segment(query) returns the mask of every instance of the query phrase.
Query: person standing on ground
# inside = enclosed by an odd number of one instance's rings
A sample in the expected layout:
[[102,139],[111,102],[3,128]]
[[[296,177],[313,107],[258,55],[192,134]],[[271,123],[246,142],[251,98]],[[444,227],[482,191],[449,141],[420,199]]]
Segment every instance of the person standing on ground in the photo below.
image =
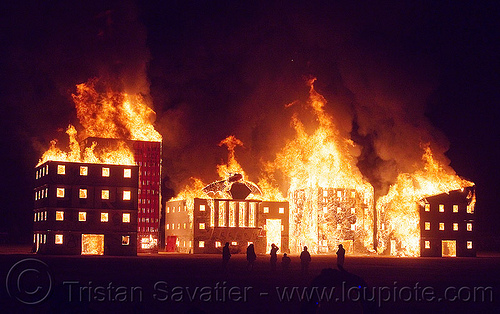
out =
[[224,247],[223,248],[222,254],[223,262],[223,270],[225,271],[227,270],[227,266],[231,255],[229,247],[229,242],[226,242]]
[[344,249],[342,244],[339,244],[338,247],[338,251],[336,252],[337,256],[337,266],[340,271],[344,270],[343,265],[344,265],[345,255],[345,249]]
[[279,250],[279,246],[278,248],[274,243],[271,245],[270,258],[271,270],[274,271],[276,270],[277,256],[277,251]]
[[255,259],[256,261],[256,255],[254,247],[254,244],[250,244],[247,248],[247,262],[248,260],[247,269],[249,271],[253,270]]
[[304,246],[304,250],[302,251],[300,256],[301,264],[301,268],[302,274],[307,274],[308,272],[309,263],[311,262],[311,257],[309,252],[307,246]]

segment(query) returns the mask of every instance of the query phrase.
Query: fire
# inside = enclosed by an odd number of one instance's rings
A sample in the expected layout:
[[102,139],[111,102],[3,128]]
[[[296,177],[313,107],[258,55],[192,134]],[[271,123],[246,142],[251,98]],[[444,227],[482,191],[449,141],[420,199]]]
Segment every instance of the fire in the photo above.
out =
[[[340,132],[332,121],[332,117],[324,111],[326,99],[314,89],[314,78],[309,83],[309,107],[315,115],[318,125],[312,133],[308,133],[304,125],[296,114],[292,117],[292,125],[296,132],[295,138],[288,142],[278,154],[274,162],[268,165],[267,172],[279,170],[288,178],[290,185],[288,196],[291,202],[290,209],[291,251],[297,253],[305,244],[313,252],[330,252],[349,235],[352,238],[359,239],[361,246],[369,250],[373,243],[373,188],[363,177],[356,165],[355,159],[349,151],[355,146],[352,141],[341,136]],[[345,221],[349,221],[349,226],[343,225]]]
[[422,158],[424,165],[423,170],[418,170],[411,174],[407,173],[402,173],[398,175],[396,183],[391,186],[388,193],[377,200],[378,228],[378,242],[377,251],[380,253],[387,249],[391,240],[396,241],[396,245],[397,253],[391,252],[391,254],[396,254],[402,256],[419,256],[420,252],[419,206],[419,201],[428,196],[444,193],[475,185],[474,183],[461,178],[450,169],[448,170],[440,163],[435,159],[428,144],[423,146],[424,151]]
[[[114,91],[107,86],[102,94],[97,91],[99,79],[92,79],[76,86],[77,90],[73,97],[80,123],[84,128],[84,136],[89,137],[111,138],[123,140],[136,140],[160,142],[163,137],[155,130],[151,120],[155,112],[146,105],[141,95],[131,95]],[[135,165],[134,155],[125,141],[118,141],[116,145],[101,148],[97,151],[95,142],[87,147],[81,147],[76,129],[73,125],[69,125],[65,133],[69,136],[69,143],[67,152],[58,148],[56,139],[51,141],[49,149],[43,153],[38,165],[50,160],[61,161],[131,165]]]

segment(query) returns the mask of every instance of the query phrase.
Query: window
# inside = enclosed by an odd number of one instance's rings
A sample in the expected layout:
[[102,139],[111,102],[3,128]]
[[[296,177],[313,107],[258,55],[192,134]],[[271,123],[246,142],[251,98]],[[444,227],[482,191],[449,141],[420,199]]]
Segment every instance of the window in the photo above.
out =
[[122,236],[122,245],[129,245],[130,243],[130,236]]
[[205,241],[199,241],[199,248],[204,248],[205,246]]
[[63,221],[64,219],[64,211],[56,211],[56,221]]
[[47,212],[46,210],[43,214],[44,217],[43,220],[47,220]]
[[205,223],[199,223],[199,229],[205,229]]
[[57,174],[64,175],[65,175],[65,165],[58,165],[57,168]]
[[37,219],[37,213],[35,213],[34,216],[34,220],[36,223]]
[[263,213],[269,213],[269,206],[268,208],[267,206],[263,208]]
[[166,229],[169,230],[169,226],[171,225],[167,224],[166,225]]
[[130,223],[130,213],[123,213],[122,218],[122,222],[125,223]]
[[282,207],[279,208],[279,213],[282,214],[284,214],[285,209]]
[[109,215],[107,214],[109,213],[101,213],[101,222],[108,222]]
[[86,166],[80,166],[80,176],[87,176],[88,174],[88,167]]
[[123,191],[123,200],[131,200],[131,191]]
[[425,211],[428,212],[430,211],[430,204],[426,203],[424,207]]
[[251,202],[250,205],[248,222],[248,226],[251,227],[255,227],[255,220],[256,204],[255,202]]
[[444,223],[439,223],[439,230],[442,230],[440,231],[445,230],[445,226]]
[[167,207],[167,208],[166,212],[169,213],[170,213],[170,207]]
[[439,204],[439,212],[444,212],[444,204]]
[[63,244],[63,235],[61,234],[56,234],[55,237],[55,244]]
[[222,246],[220,241],[216,241],[215,243],[215,247],[218,248]]
[[109,177],[110,175],[110,168],[106,167],[103,167],[102,170],[102,177]]
[[459,208],[458,205],[453,205],[453,211],[454,213],[458,213],[459,212]]
[[225,227],[226,223],[225,222],[226,202],[224,201],[220,201],[219,204],[218,226],[221,227]]
[[473,248],[472,241],[467,241],[467,249],[472,249]]
[[458,223],[453,223],[453,229],[454,231],[458,231],[459,225],[458,227]]
[[430,230],[430,226],[431,226],[430,222],[425,222],[424,225],[424,229],[426,230]]
[[187,223],[183,223],[183,229],[186,229],[187,225]]
[[199,211],[200,210],[201,211],[205,211],[205,205],[200,205]]
[[231,245],[235,246],[239,244],[235,241],[234,241],[230,243],[232,244]]
[[79,198],[86,199],[87,197],[87,189],[79,189]]
[[124,178],[131,178],[131,169],[129,168],[125,168],[124,171]]
[[79,212],[78,218],[79,216],[79,221],[86,221],[86,212]]
[[425,247],[425,249],[430,249],[430,241],[427,241],[427,239],[424,243]]
[[56,190],[56,194],[57,198],[64,198],[65,196],[65,189],[63,188],[57,188]]
[[101,199],[109,199],[110,195],[109,190],[102,190],[101,193]]
[[177,225],[177,229],[180,230],[181,228],[181,226],[179,222]]
[[236,202],[229,202],[229,227],[236,227]]
[[467,231],[472,231],[472,223],[467,223],[466,227],[467,225]]

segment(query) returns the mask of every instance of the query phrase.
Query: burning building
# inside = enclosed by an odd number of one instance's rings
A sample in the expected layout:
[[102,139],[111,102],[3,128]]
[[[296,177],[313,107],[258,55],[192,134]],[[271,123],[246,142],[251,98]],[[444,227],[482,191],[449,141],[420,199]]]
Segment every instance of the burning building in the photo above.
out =
[[474,222],[475,192],[474,186],[462,189],[427,197],[421,200],[420,209],[420,231],[421,235],[420,246],[420,255],[423,256],[445,257],[476,256],[475,233],[476,227]]
[[43,254],[94,255],[136,255],[138,194],[139,167],[131,165],[115,165],[105,164],[52,161],[48,161],[37,166],[35,170],[36,186],[34,193],[34,251]]
[[250,243],[254,244],[256,253],[269,252],[272,243],[277,244],[282,252],[289,252],[289,213],[288,202],[272,202],[246,198],[250,195],[256,196],[262,194],[255,184],[244,180],[240,174],[236,174],[225,180],[219,181],[206,186],[203,190],[207,196],[222,193],[232,198],[195,198],[191,200],[174,200],[166,203],[165,226],[166,250],[171,251],[194,253],[220,253],[224,244],[228,242],[233,252],[243,252]]

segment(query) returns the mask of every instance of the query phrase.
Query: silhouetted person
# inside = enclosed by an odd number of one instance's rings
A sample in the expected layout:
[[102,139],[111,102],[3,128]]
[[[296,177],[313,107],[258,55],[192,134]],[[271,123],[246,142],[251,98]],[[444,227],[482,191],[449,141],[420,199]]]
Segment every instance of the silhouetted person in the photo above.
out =
[[284,253],[281,263],[283,272],[288,272],[291,261],[291,260],[287,255],[287,253]]
[[247,266],[247,270],[253,270],[254,263],[256,259],[256,255],[253,244],[250,244],[247,248],[247,255],[246,257],[248,262]]
[[277,252],[279,249],[274,243],[271,245],[270,258],[271,270],[274,271],[276,270],[277,256]]
[[309,263],[311,262],[311,257],[309,252],[308,251],[307,246],[304,246],[304,250],[302,251],[300,256],[301,264],[301,268],[302,274],[307,274],[308,272]]
[[344,270],[343,265],[344,265],[345,255],[345,249],[344,249],[342,244],[339,244],[338,247],[338,251],[336,252],[337,256],[337,266],[339,270]]
[[229,247],[229,242],[226,242],[224,247],[223,248],[222,254],[223,262],[223,270],[227,270],[227,265],[231,256],[230,250]]

